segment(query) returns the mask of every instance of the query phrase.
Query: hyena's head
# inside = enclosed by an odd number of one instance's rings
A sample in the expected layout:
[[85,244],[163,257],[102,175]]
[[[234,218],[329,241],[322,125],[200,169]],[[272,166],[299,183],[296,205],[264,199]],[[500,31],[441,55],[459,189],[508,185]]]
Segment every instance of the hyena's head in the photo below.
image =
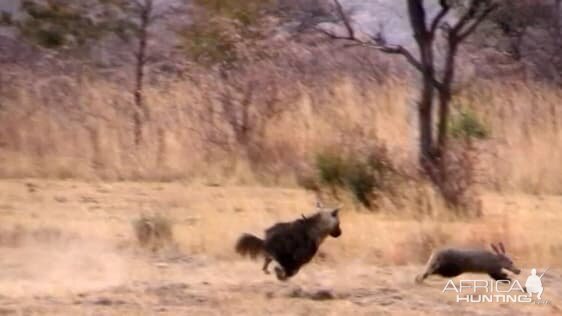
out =
[[516,274],[518,274],[522,271],[520,269],[516,267],[514,263],[511,259],[506,253],[505,248],[502,242],[499,242],[497,246],[492,243],[491,246],[495,254],[498,261],[502,268],[510,271]]
[[339,237],[342,233],[340,226],[339,213],[340,208],[327,208],[317,202],[317,212],[311,219],[313,220],[314,230],[318,235],[319,238],[323,238],[329,235],[335,238]]

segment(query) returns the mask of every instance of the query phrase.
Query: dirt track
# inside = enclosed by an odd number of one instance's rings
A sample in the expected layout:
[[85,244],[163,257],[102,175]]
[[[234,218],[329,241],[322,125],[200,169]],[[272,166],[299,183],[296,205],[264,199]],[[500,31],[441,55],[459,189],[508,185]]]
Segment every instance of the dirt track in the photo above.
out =
[[[487,303],[483,304],[456,303],[452,295],[441,293],[446,280],[431,277],[425,285],[416,285],[413,281],[421,266],[376,263],[379,251],[375,246],[384,246],[391,257],[405,250],[384,241],[366,228],[379,224],[379,233],[388,223],[375,220],[362,227],[360,223],[373,217],[346,217],[343,225],[344,239],[327,241],[318,257],[287,283],[278,282],[273,275],[264,275],[260,269],[261,263],[244,260],[232,254],[232,239],[242,231],[261,228],[275,219],[292,215],[288,213],[279,215],[268,209],[297,209],[308,203],[308,197],[288,190],[228,189],[221,191],[174,186],[121,184],[117,187],[86,184],[41,182],[37,185],[28,185],[22,181],[0,182],[0,186],[0,315],[308,315],[417,315],[432,314],[503,315],[562,315],[562,270],[553,266],[544,277],[544,298],[550,301],[548,305]],[[135,247],[129,221],[140,213],[137,202],[142,199],[159,206],[165,205],[169,215],[175,222],[179,247],[154,255]],[[556,200],[542,199],[538,207],[546,209],[551,204],[548,221],[556,225]],[[403,231],[397,231],[395,237],[400,237],[415,226],[409,223]],[[523,274],[517,278],[523,283],[530,267],[522,266]],[[527,258],[529,262],[544,262],[545,258]],[[529,209],[520,202],[521,213]],[[515,206],[512,202],[509,209],[513,212]],[[365,238],[353,239],[363,233]],[[365,252],[365,257],[353,256]]]
[[[0,315],[207,315],[367,315],[390,314],[402,315],[437,314],[497,315],[552,315],[561,314],[559,305],[562,300],[562,277],[558,271],[550,271],[545,279],[545,297],[551,301],[548,305],[542,306],[527,304],[502,304],[496,303],[478,304],[456,303],[454,297],[440,292],[446,281],[436,278],[430,279],[425,285],[415,285],[412,280],[419,267],[404,267],[380,268],[359,263],[333,266],[322,263],[314,263],[306,267],[293,279],[285,283],[278,282],[272,275],[263,275],[257,262],[233,261],[215,261],[201,257],[193,258],[182,256],[149,258],[131,253],[129,257],[119,257],[121,265],[113,258],[112,265],[106,265],[93,254],[75,257],[72,266],[65,267],[70,275],[61,270],[59,276],[44,274],[36,269],[30,270],[30,265],[10,266],[5,257],[0,262],[1,269],[0,278],[4,282],[0,299]],[[26,255],[24,250],[2,251],[11,258]],[[106,277],[120,274],[122,279]]]

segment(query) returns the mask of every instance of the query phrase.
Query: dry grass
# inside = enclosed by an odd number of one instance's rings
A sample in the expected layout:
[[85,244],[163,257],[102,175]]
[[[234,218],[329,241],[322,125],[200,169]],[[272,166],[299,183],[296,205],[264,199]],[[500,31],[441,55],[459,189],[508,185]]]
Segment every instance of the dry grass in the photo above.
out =
[[[0,176],[9,177],[31,177],[109,179],[143,179],[162,180],[182,178],[203,178],[208,181],[233,179],[238,182],[256,182],[256,174],[252,175],[244,158],[224,159],[224,151],[207,142],[208,126],[202,123],[197,113],[217,102],[208,98],[205,92],[197,89],[189,82],[178,82],[162,88],[151,88],[146,92],[147,102],[151,107],[151,121],[145,125],[143,144],[138,148],[134,148],[132,136],[131,107],[129,96],[121,87],[98,81],[72,82],[70,77],[60,81],[52,80],[41,89],[41,83],[37,83],[38,88],[17,90],[7,107],[12,110],[2,117],[2,139]],[[406,108],[407,96],[403,85],[393,82],[358,92],[351,81],[344,81],[318,95],[303,88],[295,104],[286,106],[294,109],[268,123],[261,152],[267,162],[266,171],[268,179],[291,180],[294,169],[310,160],[318,149],[327,146],[356,146],[358,138],[371,143],[379,140],[388,142],[401,159],[408,155],[410,143],[408,116]],[[224,122],[217,120],[218,128],[228,142],[233,142],[231,132]]]
[[[298,98],[287,98],[286,113],[267,121],[264,137],[258,140],[260,160],[249,162],[232,147],[236,147],[230,127],[219,117],[211,127],[200,117],[202,110],[218,104],[201,88],[187,81],[172,83],[160,88],[150,87],[145,94],[151,111],[151,119],[144,128],[144,143],[137,147],[133,145],[130,96],[120,87],[103,81],[62,77],[38,82],[31,88],[16,88],[7,102],[1,118],[0,177],[38,177],[125,180],[150,180],[197,179],[206,183],[275,183],[294,184],[295,175],[309,170],[316,153],[326,147],[350,150],[377,144],[387,146],[396,163],[411,167],[415,159],[415,114],[413,110],[414,97],[404,84],[392,80],[382,84],[356,84],[351,80],[343,79],[324,89],[296,88]],[[459,106],[472,108],[491,130],[492,139],[481,143],[488,188],[533,193],[561,193],[562,172],[557,165],[543,163],[562,159],[559,105],[562,99],[561,90],[532,83],[482,83],[467,88],[457,100]],[[211,133],[218,133],[230,146],[215,146],[207,140]]]
[[174,239],[173,235],[172,224],[168,218],[158,214],[156,214],[151,216],[145,215],[133,220],[132,224],[134,233],[138,242],[141,247],[148,248],[154,252],[160,249],[173,245]]
[[[207,309],[208,314],[283,314],[289,304],[304,313],[343,314],[356,313],[363,301],[350,306],[346,298],[363,295],[357,284],[370,290],[378,281],[385,284],[367,296],[377,297],[410,288],[416,270],[434,248],[446,245],[485,247],[491,242],[503,241],[520,267],[562,267],[561,197],[562,172],[562,141],[560,126],[562,91],[535,83],[477,82],[462,92],[455,101],[458,107],[470,107],[491,131],[491,139],[476,141],[483,177],[482,218],[462,218],[446,209],[432,187],[412,177],[397,187],[395,199],[384,195],[378,203],[379,212],[368,212],[345,194],[336,203],[343,203],[341,239],[328,239],[313,262],[298,276],[304,284],[339,289],[343,304],[332,302],[313,306],[276,297],[284,285],[274,285],[259,272],[259,264],[243,261],[233,252],[233,244],[243,231],[261,235],[264,229],[278,221],[291,220],[311,210],[317,196],[295,186],[314,171],[315,154],[327,149],[349,153],[365,152],[377,146],[387,149],[396,167],[409,172],[416,167],[416,131],[415,94],[403,81],[390,79],[383,83],[359,82],[344,77],[321,88],[295,84],[280,92],[282,114],[267,119],[263,133],[252,139],[252,150],[242,149],[226,119],[215,113],[209,123],[208,110],[222,107],[209,82],[180,81],[148,86],[145,97],[150,109],[150,120],[144,126],[142,144],[134,146],[131,96],[122,86],[93,78],[60,76],[11,86],[0,107],[0,177],[17,179],[0,181],[0,247],[4,254],[0,260],[0,293],[26,297],[18,306],[40,305],[38,314],[47,314],[38,295],[72,302],[59,308],[70,314],[80,313],[74,302],[105,306],[107,299],[89,303],[85,290],[93,296],[110,295],[110,303],[123,295],[129,303],[111,306],[116,314],[153,314],[166,311],[150,308],[190,305]],[[415,289],[386,310],[386,300],[365,303],[379,313],[420,314],[410,305],[399,305],[399,301],[427,302]],[[152,254],[136,251],[139,242],[153,250],[170,243],[174,251]],[[440,295],[420,290],[436,303],[424,309],[429,315],[440,302]],[[251,115],[259,114],[263,101],[251,103]],[[179,287],[169,289],[169,280],[183,280]],[[256,297],[264,286],[272,291]],[[302,289],[291,290],[298,298]],[[173,310],[188,315],[192,310]],[[375,276],[387,272],[392,278]],[[142,214],[160,214],[150,219]],[[208,291],[204,299],[197,295]],[[440,306],[446,312],[453,307]]]
[[[14,226],[21,236],[38,236],[43,232],[58,232],[56,240],[72,240],[85,241],[100,240],[122,247],[137,244],[137,238],[130,226],[131,219],[138,219],[142,214],[158,212],[160,219],[164,217],[180,250],[191,255],[201,255],[229,261],[238,258],[232,247],[241,233],[246,232],[262,235],[264,229],[278,221],[291,220],[312,211],[316,197],[302,190],[254,187],[214,187],[178,184],[144,183],[113,183],[87,184],[76,182],[53,182],[39,181],[37,192],[28,193],[21,180],[0,182],[0,188],[13,200],[12,204],[19,212],[3,211],[2,232],[11,232]],[[538,198],[525,195],[512,195],[504,197],[494,194],[488,194],[483,197],[483,217],[478,219],[415,219],[402,213],[383,212],[378,214],[356,211],[345,204],[342,216],[343,238],[329,239],[322,250],[325,254],[324,259],[336,262],[358,261],[381,265],[422,263],[436,246],[449,245],[486,247],[489,242],[504,241],[512,254],[524,265],[537,263],[556,266],[561,264],[562,241],[558,229],[562,223],[558,208],[561,199],[557,197]],[[47,237],[36,237],[30,241],[47,240]],[[13,236],[4,233],[0,236]]]
[[551,161],[557,161],[561,158],[562,138],[561,130],[562,114],[559,108],[562,98],[562,92],[559,88],[537,84],[526,84],[519,82],[501,84],[493,83],[484,83],[476,85],[475,90],[468,90],[457,102],[473,107],[492,130],[493,142],[485,149],[490,154],[486,162],[490,181],[498,188],[514,191],[522,191],[530,193],[561,193],[562,182],[558,175],[562,174],[559,165],[547,163]]
[[[558,270],[561,266],[562,242],[558,229],[562,223],[559,211],[561,197],[520,195],[502,196],[491,194],[483,196],[483,217],[476,220],[411,220],[388,212],[377,214],[355,211],[345,207],[341,215],[343,235],[337,239],[330,238],[322,245],[319,255],[290,282],[282,283],[260,272],[261,263],[240,258],[234,251],[234,243],[242,232],[261,234],[266,227],[278,221],[293,219],[311,211],[315,197],[301,189],[290,189],[232,186],[220,187],[170,183],[111,182],[92,183],[40,180],[2,180],[0,184],[0,217],[0,245],[3,255],[0,259],[0,301],[5,309],[14,313],[25,312],[54,315],[89,313],[113,315],[190,314],[196,315],[237,314],[250,315],[300,313],[347,314],[367,315],[374,313],[399,314],[446,314],[452,311],[501,315],[513,313],[510,307],[536,312],[536,306],[489,305],[465,306],[443,297],[441,279],[430,280],[428,286],[414,287],[413,279],[431,250],[442,245],[486,247],[489,242],[503,240],[518,265],[525,269],[551,267],[548,283],[550,305],[540,310],[545,313],[558,311]],[[137,238],[131,228],[131,220],[156,212],[169,220],[177,247],[173,252],[152,254],[137,251]],[[315,297],[324,293],[333,299],[318,302]]]

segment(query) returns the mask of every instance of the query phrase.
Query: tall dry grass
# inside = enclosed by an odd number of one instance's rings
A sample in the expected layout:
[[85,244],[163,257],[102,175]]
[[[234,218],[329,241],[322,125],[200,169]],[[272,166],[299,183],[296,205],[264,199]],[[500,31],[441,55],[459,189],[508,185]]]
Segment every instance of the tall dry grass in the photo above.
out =
[[[1,181],[0,187],[7,198],[0,207],[3,215],[0,225],[0,246],[5,249],[36,248],[45,251],[47,245],[58,247],[64,255],[69,247],[87,250],[91,247],[109,248],[102,252],[128,257],[130,253],[161,257],[183,254],[190,256],[202,256],[231,262],[241,258],[234,250],[234,244],[242,232],[263,236],[264,230],[277,222],[290,221],[314,211],[315,195],[301,189],[265,188],[261,186],[229,186],[215,187],[177,183],[124,182],[120,183],[87,183],[80,181],[31,180],[38,186],[37,191],[30,194],[24,185],[27,181],[18,180]],[[340,216],[343,233],[339,239],[328,238],[320,249],[321,255],[314,260],[327,260],[332,263],[364,262],[375,265],[421,264],[427,259],[431,251],[442,246],[487,247],[490,242],[503,241],[517,264],[526,267],[540,264],[559,268],[562,263],[562,236],[558,229],[562,223],[559,208],[562,198],[551,196],[540,199],[526,194],[486,194],[483,198],[484,217],[476,219],[448,218],[417,218],[400,213],[384,212],[375,213],[354,211],[351,204],[345,202]],[[137,226],[139,219],[151,221],[164,239],[159,239],[156,230],[144,231]],[[139,242],[150,250],[137,253]],[[139,234],[149,233],[145,244]],[[335,201],[325,200],[328,206],[336,205]],[[34,262],[26,256],[24,261]]]
[[535,83],[512,82],[504,83],[482,82],[464,92],[458,100],[459,104],[465,104],[475,109],[490,128],[492,133],[492,140],[487,147],[488,156],[486,160],[489,181],[495,188],[532,193],[562,193],[561,184],[562,166],[553,162],[560,160],[561,156],[562,135],[561,131],[562,114],[559,108],[562,103],[562,92],[559,88]]
[[[311,169],[316,154],[325,147],[347,150],[378,145],[386,146],[398,165],[415,166],[416,144],[415,92],[399,80],[358,84],[354,80],[343,78],[320,89],[299,84],[284,89],[292,91],[291,98],[280,99],[282,112],[266,121],[263,135],[256,139],[259,158],[257,162],[235,149],[238,145],[228,121],[218,112],[212,114],[212,124],[201,117],[211,109],[220,109],[219,100],[210,87],[187,80],[152,86],[146,90],[146,102],[150,108],[150,120],[144,124],[142,145],[135,146],[133,142],[131,97],[125,87],[102,80],[84,78],[57,77],[27,85],[14,85],[4,103],[0,127],[0,177],[34,177],[133,180],[144,179],[157,180],[188,179],[213,183],[217,182],[294,184],[296,176]],[[553,162],[562,159],[561,113],[556,107],[562,103],[562,90],[534,83],[514,82],[477,82],[462,92],[455,101],[456,107],[470,107],[491,130],[491,138],[480,142],[487,186],[494,189],[538,193],[561,193],[562,166]],[[259,104],[253,104],[249,114],[258,115]],[[208,140],[213,133],[215,143]]]

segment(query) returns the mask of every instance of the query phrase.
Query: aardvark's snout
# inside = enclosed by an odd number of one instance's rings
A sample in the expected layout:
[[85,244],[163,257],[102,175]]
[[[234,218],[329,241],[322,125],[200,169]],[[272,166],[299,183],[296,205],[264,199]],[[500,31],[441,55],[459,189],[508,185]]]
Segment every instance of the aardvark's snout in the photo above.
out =
[[521,272],[521,270],[515,267],[511,267],[510,269],[514,274],[519,275]]

